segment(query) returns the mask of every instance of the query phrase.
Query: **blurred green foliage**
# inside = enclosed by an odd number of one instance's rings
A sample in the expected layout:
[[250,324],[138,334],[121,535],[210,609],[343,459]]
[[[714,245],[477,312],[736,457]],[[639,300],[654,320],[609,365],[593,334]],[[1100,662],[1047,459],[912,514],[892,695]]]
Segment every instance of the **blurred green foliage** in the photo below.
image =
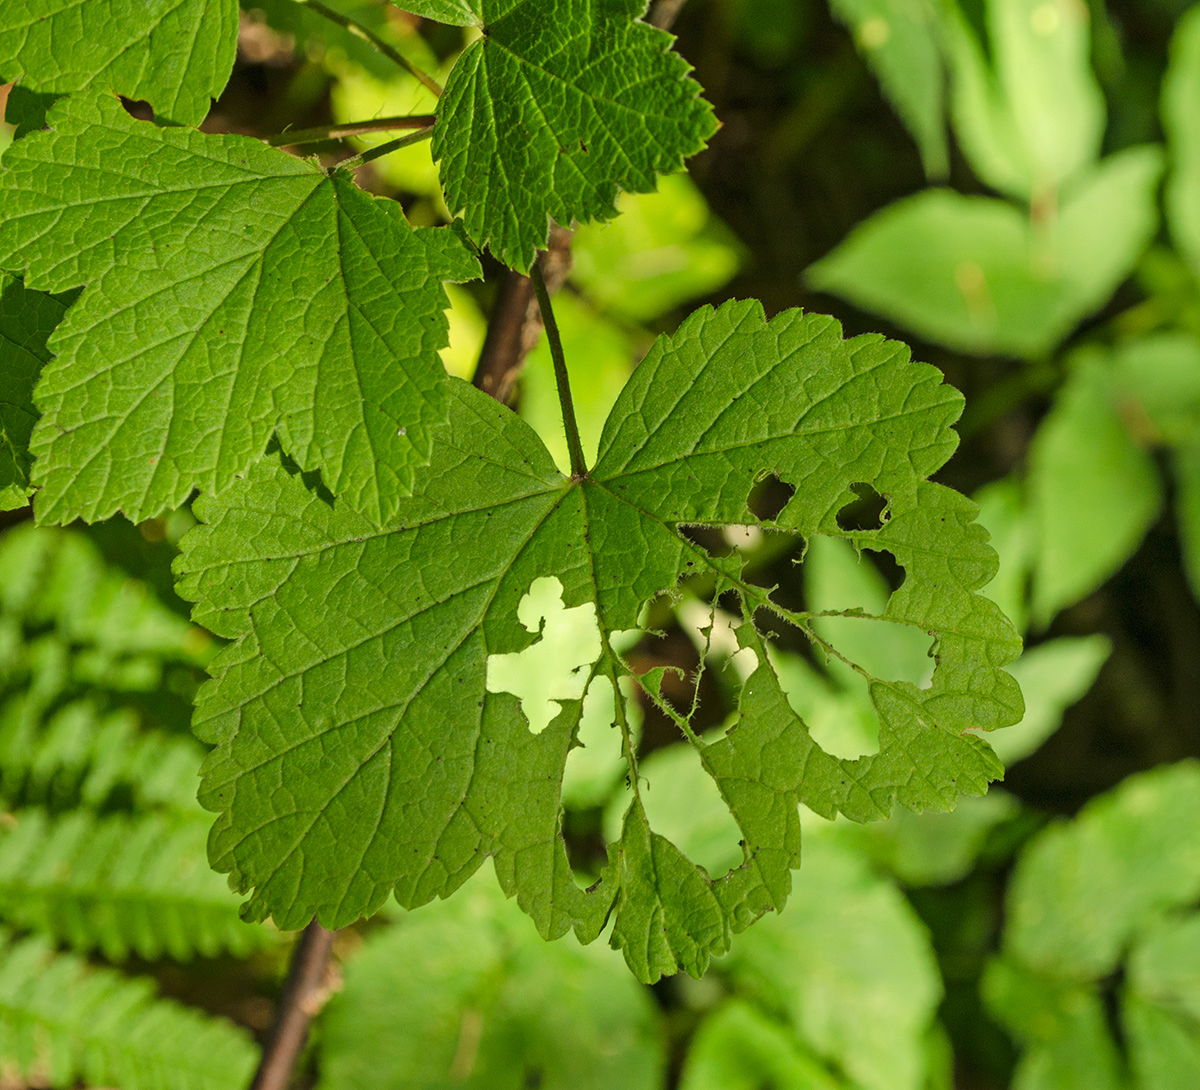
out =
[[[486,875],[451,900],[406,915],[391,910],[343,939],[344,986],[323,1015],[309,1062],[320,1086],[611,1086],[702,1090],[1185,1090],[1200,1084],[1200,769],[1200,669],[1200,7],[1159,0],[691,0],[676,29],[725,126],[692,176],[667,179],[658,194],[623,198],[620,219],[576,232],[573,271],[557,302],[585,448],[593,449],[608,407],[648,343],[692,305],[736,294],[837,313],[851,333],[879,329],[911,341],[968,393],[963,449],[946,471],[977,498],[1002,564],[988,591],[1028,637],[1014,670],[1026,695],[1026,720],[990,740],[1011,771],[1009,786],[942,816],[906,814],[865,827],[803,813],[804,863],[786,913],[757,925],[705,978],[638,987],[604,946],[545,945]],[[0,917],[0,1063],[36,1069],[38,1085],[237,1086],[251,1061],[244,1031],[160,1000],[147,980],[262,1031],[261,1009],[222,1003],[234,980],[274,989],[284,966],[277,935],[236,920],[236,901],[205,867],[194,780],[204,753],[182,728],[212,640],[181,617],[168,566],[188,512],[149,525],[58,531],[13,521],[0,533]],[[258,132],[432,109],[421,84],[290,0],[251,0],[244,13],[240,64],[211,126]],[[726,730],[740,665],[729,618],[696,586],[654,606],[624,650],[648,669],[661,665],[672,700],[700,700],[711,732]],[[691,753],[649,709],[640,728],[652,820],[716,875],[740,860],[738,834]],[[705,544],[743,551],[754,576],[815,608],[879,610],[904,573],[823,540],[801,557],[755,534]],[[590,882],[626,789],[605,706],[588,707],[566,774],[567,828],[579,883]],[[876,721],[854,672],[782,642],[772,649],[791,703],[829,750],[855,756],[878,746]],[[572,693],[573,646],[587,639],[588,618],[563,609],[551,585],[527,610],[551,657],[510,662],[488,685],[515,693],[542,719]],[[916,684],[928,669],[929,641],[881,623],[831,616],[838,645]],[[427,144],[364,167],[362,183],[400,198],[415,223],[446,218]],[[337,3],[442,76],[466,41],[458,30],[426,37],[417,22],[374,0]],[[565,465],[550,358],[539,345],[522,375],[516,406]],[[491,305],[488,288],[452,291],[450,370],[470,375]],[[201,1043],[171,1067],[156,1050],[165,1033]]]

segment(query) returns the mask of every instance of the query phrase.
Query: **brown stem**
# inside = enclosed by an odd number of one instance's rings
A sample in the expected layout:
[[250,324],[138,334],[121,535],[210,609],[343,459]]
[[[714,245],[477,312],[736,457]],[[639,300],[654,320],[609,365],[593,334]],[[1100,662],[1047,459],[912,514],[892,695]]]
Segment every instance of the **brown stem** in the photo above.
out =
[[650,9],[645,21],[650,24],[664,30],[669,30],[677,17],[686,0],[655,0]]
[[[472,380],[474,385],[502,403],[509,402],[527,356],[537,344],[542,332],[542,319],[530,277],[508,269],[499,287],[489,320],[484,342]],[[560,288],[570,270],[571,264],[570,247],[571,231],[554,225],[551,230],[547,250],[539,253],[538,257],[548,293],[552,294]],[[685,0],[654,0],[645,21],[666,31],[673,24]]]
[[332,945],[336,933],[326,929],[314,920],[303,931],[292,952],[287,979],[276,1010],[275,1017],[259,1066],[250,1085],[250,1090],[285,1090],[291,1079],[294,1068],[306,1041],[310,1022],[323,1006],[329,994],[328,978]]
[[[472,380],[474,385],[502,403],[508,403],[527,355],[535,347],[542,331],[542,321],[532,282],[526,275],[508,269],[503,275],[492,310],[479,360]],[[548,290],[552,294],[562,285],[570,268],[570,231],[554,226],[551,231],[547,250],[540,253],[538,258]]]

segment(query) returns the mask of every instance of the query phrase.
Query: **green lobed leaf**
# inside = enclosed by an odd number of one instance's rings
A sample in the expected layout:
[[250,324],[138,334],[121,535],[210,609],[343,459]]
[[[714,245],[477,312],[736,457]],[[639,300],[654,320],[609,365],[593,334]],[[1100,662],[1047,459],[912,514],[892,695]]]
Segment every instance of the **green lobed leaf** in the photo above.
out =
[[199,125],[226,84],[235,58],[239,16],[237,0],[6,0],[0,9],[0,82],[15,81],[32,90],[63,95],[84,90],[114,91],[131,99],[149,101],[159,120],[182,125]]
[[532,1085],[547,1090],[659,1090],[666,1060],[653,1002],[610,951],[565,942],[548,946],[517,908],[479,874],[450,902],[433,906],[372,935],[346,965],[345,982],[322,1020],[320,1090],[437,1090],[457,1086],[473,1090],[521,1090]]
[[[797,802],[862,820],[886,815],[895,800],[913,809],[950,809],[961,794],[980,794],[1001,769],[990,748],[966,729],[1001,727],[1021,717],[1020,691],[1001,666],[1016,657],[1021,643],[993,603],[976,593],[996,567],[969,500],[926,480],[952,452],[961,398],[901,346],[873,335],[844,342],[834,320],[790,310],[767,323],[757,302],[699,310],[671,337],[660,338],[626,385],[604,429],[597,465],[581,481],[563,478],[535,434],[513,414],[463,383],[451,383],[450,428],[394,520],[380,529],[344,505],[331,507],[275,463],[263,462],[219,498],[198,503],[202,525],[184,538],[180,591],[197,602],[196,621],[237,642],[220,654],[198,702],[195,730],[218,747],[206,764],[201,801],[219,814],[210,842],[211,861],[242,891],[254,890],[246,912],[294,928],[314,916],[335,927],[375,910],[393,888],[406,907],[450,894],[490,855],[501,882],[549,938],[571,929],[588,941],[613,914],[613,940],[646,980],[684,968],[696,974],[762,911],[783,906],[798,857]],[[868,679],[881,734],[878,754],[842,761],[820,751],[786,701],[754,625],[743,621],[736,636],[756,664],[742,690],[736,727],[721,741],[691,740],[746,840],[741,865],[715,880],[652,830],[636,797],[600,882],[585,891],[575,882],[560,835],[560,783],[583,703],[569,698],[544,730],[532,732],[514,696],[485,687],[489,657],[521,651],[536,639],[518,620],[518,604],[537,578],[557,578],[569,609],[591,603],[602,639],[588,684],[616,686],[633,672],[611,647],[612,634],[636,627],[643,604],[691,573],[708,571],[748,619],[769,614],[819,643],[811,614],[789,611],[741,576],[739,556],[711,556],[680,531],[684,526],[752,523],[747,497],[758,478],[774,471],[797,492],[771,526],[805,535],[821,533],[892,554],[908,575],[881,618],[934,634],[937,665],[929,685]],[[875,530],[842,530],[837,517],[864,481],[888,498],[888,518]],[[635,680],[668,714],[653,672]],[[618,728],[628,740],[623,696],[616,694]]]
[[439,101],[432,150],[438,160],[448,208],[462,219],[471,237],[507,264],[524,272],[547,239],[550,219],[564,225],[614,217],[617,191],[647,192],[655,189],[657,176],[682,170],[684,158],[701,150],[716,125],[683,59],[669,50],[670,36],[639,21],[646,0],[466,0],[460,3],[438,2],[405,6],[442,21],[478,25],[484,33],[460,55]]
[[79,97],[60,102],[50,114],[51,131],[31,134],[8,150],[0,182],[6,217],[0,225],[0,266],[26,270],[26,286],[52,292],[88,285],[49,342],[57,357],[44,370],[34,397],[43,414],[31,441],[41,521],[99,520],[120,510],[136,521],[180,505],[196,487],[217,493],[262,453],[274,432],[302,468],[321,470],[329,487],[376,521],[389,517],[431,448],[431,430],[444,420],[443,370],[436,352],[447,341],[441,280],[477,276],[478,263],[452,230],[410,229],[397,205],[360,192],[345,171],[332,173],[247,138],[159,128],[130,118],[115,99]]
[[967,352],[1037,358],[1049,353],[1084,317],[1102,305],[1129,272],[1158,227],[1154,192],[1161,172],[1161,156],[1156,148],[1133,148],[1110,157],[1064,192],[1059,209],[1044,221],[1033,223],[1028,212],[1004,201],[934,188],[894,203],[859,225],[836,249],[807,270],[808,283],[889,318],[931,340]]
[[33,388],[41,369],[51,358],[45,342],[61,320],[65,309],[64,304],[52,296],[26,289],[20,280],[0,274],[0,511],[24,506],[30,494],[29,481],[30,458],[29,441],[37,416],[33,403]]

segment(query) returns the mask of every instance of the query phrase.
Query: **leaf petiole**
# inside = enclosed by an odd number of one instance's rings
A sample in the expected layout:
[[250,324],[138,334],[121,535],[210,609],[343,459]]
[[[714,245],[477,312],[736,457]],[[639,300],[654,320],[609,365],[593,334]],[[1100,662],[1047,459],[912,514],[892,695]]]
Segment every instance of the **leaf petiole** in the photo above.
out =
[[335,169],[346,168],[352,169],[403,148],[420,142],[430,137],[434,126],[428,126],[406,136],[398,138],[362,152],[338,163]]
[[365,121],[314,127],[306,129],[288,130],[268,138],[265,142],[271,146],[291,146],[339,139],[352,136],[403,129],[420,129],[432,127],[436,118],[431,114],[382,117]]
[[295,0],[326,18],[340,25],[353,35],[365,41],[413,76],[436,96],[440,97],[443,89],[438,82],[364,25],[329,7],[317,0]]
[[587,467],[582,448],[571,395],[567,370],[561,340],[550,302],[549,295],[539,262],[535,261],[530,269],[529,275],[533,284],[541,313],[554,366],[556,382],[570,458],[572,478],[577,480],[587,477]]

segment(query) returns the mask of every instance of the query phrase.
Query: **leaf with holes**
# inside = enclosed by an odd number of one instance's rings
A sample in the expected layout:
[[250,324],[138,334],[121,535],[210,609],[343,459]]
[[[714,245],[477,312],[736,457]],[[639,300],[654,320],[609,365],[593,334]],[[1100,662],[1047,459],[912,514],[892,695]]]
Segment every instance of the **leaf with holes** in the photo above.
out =
[[235,0],[7,0],[0,8],[0,83],[17,80],[27,89],[51,95],[71,93],[89,89],[114,91],[131,99],[148,101],[160,119],[177,124],[200,124],[227,82],[235,58],[239,14]]
[[507,264],[526,271],[537,249],[546,243],[550,218],[563,225],[614,218],[616,191],[645,192],[655,190],[657,176],[682,170],[684,158],[701,150],[716,128],[710,107],[701,98],[684,59],[669,51],[670,36],[641,22],[644,0],[433,0],[406,0],[405,9],[446,22],[480,27],[483,35],[467,47],[453,68],[439,103],[433,146],[449,208],[463,219],[469,234]]
[[28,135],[7,151],[0,179],[0,267],[26,271],[26,286],[52,292],[88,285],[49,342],[57,357],[44,369],[34,395],[42,415],[31,440],[39,517],[44,521],[97,520],[120,510],[136,521],[180,505],[195,487],[217,493],[263,453],[273,433],[304,469],[320,469],[328,486],[377,522],[393,515],[398,497],[411,487],[413,467],[429,457],[432,430],[445,420],[444,372],[437,353],[446,342],[444,279],[466,280],[478,274],[478,261],[450,229],[412,229],[396,204],[356,189],[348,172],[326,171],[248,138],[160,128],[131,119],[113,98],[78,97],[61,101],[50,113],[50,131]]
[[[872,335],[845,342],[835,321],[790,310],[767,323],[757,302],[736,302],[694,313],[673,336],[660,338],[624,388],[607,422],[595,467],[577,480],[560,475],[538,437],[511,412],[461,382],[452,386],[449,429],[394,519],[380,529],[345,505],[331,506],[278,463],[262,462],[221,497],[197,504],[202,525],[184,538],[181,592],[198,602],[195,620],[236,641],[219,656],[198,703],[196,729],[217,747],[206,766],[200,800],[219,814],[210,842],[212,862],[251,896],[246,912],[297,928],[316,914],[331,927],[377,909],[392,890],[406,907],[450,894],[490,855],[500,881],[550,938],[571,929],[589,941],[614,917],[612,940],[643,980],[682,968],[696,974],[759,914],[783,906],[799,856],[798,803],[863,820],[886,815],[896,801],[915,809],[949,810],[962,793],[978,794],[1003,770],[988,745],[967,730],[1000,727],[1021,718],[1020,690],[1002,669],[1021,649],[1016,633],[993,604],[976,592],[994,573],[995,559],[969,500],[927,479],[953,451],[961,398],[900,345]],[[585,698],[564,697],[551,723],[535,733],[511,693],[489,691],[488,659],[521,651],[538,640],[520,621],[517,609],[535,579],[557,578],[566,607],[591,606],[601,638],[584,687],[609,686],[627,759],[635,759],[620,682],[636,685],[676,721],[728,805],[744,839],[741,865],[715,879],[650,827],[636,792],[600,879],[585,891],[575,879],[560,833],[560,785]],[[814,614],[790,610],[744,576],[739,555],[714,556],[695,543],[685,527],[754,523],[747,496],[766,473],[796,489],[771,528],[837,537],[892,554],[907,575],[877,620],[931,634],[936,665],[929,686],[866,677],[880,725],[878,753],[842,760],[822,752],[788,705],[755,622],[792,626],[825,652]],[[644,603],[700,571],[743,618],[736,636],[755,662],[741,691],[737,723],[720,741],[705,740],[661,695],[662,671],[636,677],[609,637],[637,626]],[[865,483],[887,499],[886,515],[874,529],[844,530],[837,517]]]

